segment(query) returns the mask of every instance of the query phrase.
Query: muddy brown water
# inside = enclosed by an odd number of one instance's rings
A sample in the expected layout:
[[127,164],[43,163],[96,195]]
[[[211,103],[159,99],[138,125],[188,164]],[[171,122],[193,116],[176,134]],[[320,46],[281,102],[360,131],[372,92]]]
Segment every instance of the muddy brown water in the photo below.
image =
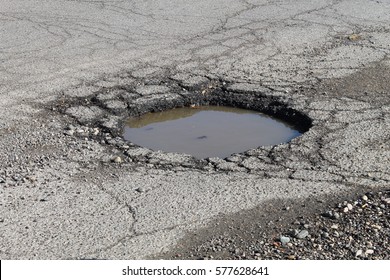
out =
[[177,108],[166,111],[145,114],[138,118],[132,118],[127,121],[124,133],[124,138],[133,143],[154,150],[161,150],[167,152],[175,152],[189,154],[197,158],[201,158],[216,157],[225,158],[234,153],[240,153],[253,148],[278,144],[287,142],[301,134],[290,125],[264,114],[254,111],[238,108],[219,106],[204,106],[196,108]]

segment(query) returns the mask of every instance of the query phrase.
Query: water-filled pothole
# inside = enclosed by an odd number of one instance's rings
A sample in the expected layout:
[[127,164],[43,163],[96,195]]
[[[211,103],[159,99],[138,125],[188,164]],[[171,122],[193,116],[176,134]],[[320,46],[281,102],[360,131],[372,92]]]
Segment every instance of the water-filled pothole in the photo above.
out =
[[301,133],[290,125],[274,118],[256,111],[230,107],[220,106],[204,106],[196,108],[183,107],[161,112],[148,113],[137,118],[132,118],[127,121],[124,131],[124,138],[132,143],[149,148],[153,150],[160,150],[168,152],[176,152],[190,154],[197,158],[219,157],[224,158],[229,156],[234,153],[240,153],[255,147],[274,145],[287,142],[301,134]]

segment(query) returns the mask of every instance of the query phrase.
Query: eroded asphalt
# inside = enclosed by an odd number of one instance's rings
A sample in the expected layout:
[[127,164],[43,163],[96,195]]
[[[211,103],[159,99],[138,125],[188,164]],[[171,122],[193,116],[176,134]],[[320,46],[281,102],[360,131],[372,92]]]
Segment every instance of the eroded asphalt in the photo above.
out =
[[[170,251],[194,233],[207,227],[216,228],[220,218],[256,208],[255,214],[272,201],[284,202],[319,201],[330,205],[335,199],[388,188],[390,179],[390,108],[389,101],[390,3],[386,1],[248,1],[49,1],[5,1],[0,4],[0,73],[0,157],[0,258],[8,259],[141,259]],[[224,159],[193,160],[190,156],[151,151],[125,142],[120,138],[120,125],[126,116],[175,106],[190,105],[198,102],[222,103],[267,110],[307,127],[312,125],[307,132],[287,144],[256,149]],[[268,216],[248,215],[247,227],[254,220],[266,223]],[[309,203],[306,212],[318,211],[317,203]]]

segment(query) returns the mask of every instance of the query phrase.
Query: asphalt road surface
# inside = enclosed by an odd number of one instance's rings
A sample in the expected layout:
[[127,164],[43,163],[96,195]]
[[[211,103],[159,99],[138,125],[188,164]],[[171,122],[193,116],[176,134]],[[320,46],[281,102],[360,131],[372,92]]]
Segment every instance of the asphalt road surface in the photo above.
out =
[[[160,0],[154,1],[0,0],[0,259],[141,259],[169,252],[189,236],[207,227],[218,227],[218,219],[256,209],[257,215],[241,215],[247,228],[256,221],[266,223],[269,216],[260,214],[262,206],[276,200],[283,207],[286,200],[293,210],[295,201],[309,200],[327,205],[342,198],[388,188],[390,179],[390,58],[390,2],[386,0],[315,0],[244,1],[220,0],[206,1]],[[196,161],[189,156],[152,151],[125,143],[112,132],[121,122],[121,110],[152,110],[147,106],[199,93],[212,94],[222,88],[236,99],[259,92],[310,118],[313,124],[308,131],[288,144],[257,148],[229,158]],[[305,209],[307,215],[320,209],[315,202]]]

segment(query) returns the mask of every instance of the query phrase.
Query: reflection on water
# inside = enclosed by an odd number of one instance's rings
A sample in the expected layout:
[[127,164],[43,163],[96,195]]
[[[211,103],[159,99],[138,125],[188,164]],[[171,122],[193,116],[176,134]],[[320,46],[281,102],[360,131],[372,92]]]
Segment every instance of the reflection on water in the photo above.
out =
[[274,145],[287,142],[301,134],[285,123],[258,112],[254,111],[236,108],[219,106],[204,106],[197,108],[178,108],[162,112],[152,113],[145,114],[139,118],[133,118],[128,120],[124,133],[124,138],[138,145],[142,146],[155,150],[160,150],[168,152],[177,152],[190,154],[198,158],[217,157],[224,158],[234,153],[240,153],[252,148],[263,146]]

